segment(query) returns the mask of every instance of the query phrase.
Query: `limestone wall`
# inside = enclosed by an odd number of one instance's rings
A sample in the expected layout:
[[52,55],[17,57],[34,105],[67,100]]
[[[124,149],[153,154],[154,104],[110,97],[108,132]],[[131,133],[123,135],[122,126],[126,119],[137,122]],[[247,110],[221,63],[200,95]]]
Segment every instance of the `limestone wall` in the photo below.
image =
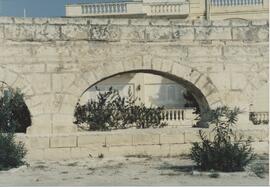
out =
[[[30,160],[55,160],[89,158],[94,158],[101,154],[107,157],[134,155],[166,156],[176,156],[185,154],[189,154],[192,146],[192,142],[199,142],[198,129],[153,129],[137,130],[134,129],[130,130],[119,130],[111,132],[97,132],[79,133],[67,135],[37,136],[33,136],[17,135],[17,141],[24,141],[28,150],[27,159]],[[268,127],[254,129],[238,130],[237,134],[242,134],[245,138],[252,137],[252,144],[255,152],[259,154],[268,153]],[[207,136],[211,138],[211,134],[209,130],[204,130]]]
[[[74,107],[81,95],[88,87],[105,78],[121,72],[132,71],[145,71],[158,74],[166,77],[180,80],[189,87],[195,86],[206,99],[211,108],[221,105],[238,106],[245,111],[242,124],[247,124],[248,115],[250,104],[254,104],[258,99],[257,91],[266,87],[266,94],[269,82],[268,73],[268,50],[269,23],[265,20],[250,21],[238,20],[215,21],[211,22],[199,21],[185,21],[178,19],[98,19],[76,18],[22,18],[0,17],[0,80],[6,82],[11,86],[21,88],[26,97],[26,101],[33,117],[33,126],[29,129],[29,133],[36,134],[52,134],[74,132],[77,128],[72,124]],[[265,94],[263,100],[268,107],[268,96]],[[259,103],[263,103],[261,97]]]

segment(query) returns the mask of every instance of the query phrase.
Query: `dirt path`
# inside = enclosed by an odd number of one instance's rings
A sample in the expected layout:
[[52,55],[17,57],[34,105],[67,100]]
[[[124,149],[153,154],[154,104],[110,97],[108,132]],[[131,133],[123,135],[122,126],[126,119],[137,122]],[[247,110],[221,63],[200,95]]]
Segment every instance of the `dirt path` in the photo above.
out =
[[[9,185],[32,185],[36,186],[41,185],[62,185],[66,186],[83,185],[165,185],[268,185],[268,174],[266,173],[263,178],[258,177],[251,171],[232,173],[221,173],[209,175],[209,173],[203,173],[194,171],[194,165],[191,160],[183,158],[155,158],[145,157],[141,158],[135,157],[123,157],[119,158],[108,158],[98,159],[100,158],[76,161],[46,162],[31,162],[29,167],[24,166],[19,168],[0,172],[0,185],[4,186]],[[268,161],[264,161],[263,164],[267,165]]]

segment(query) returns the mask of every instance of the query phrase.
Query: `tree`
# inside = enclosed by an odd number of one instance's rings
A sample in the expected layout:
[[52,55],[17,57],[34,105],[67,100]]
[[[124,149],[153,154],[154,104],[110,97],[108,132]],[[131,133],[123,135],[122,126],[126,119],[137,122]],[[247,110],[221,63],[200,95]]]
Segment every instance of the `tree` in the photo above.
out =
[[224,107],[219,107],[214,110],[208,112],[207,120],[210,125],[214,125],[214,128],[211,134],[214,138],[210,140],[205,133],[200,130],[199,135],[203,143],[194,142],[191,151],[191,159],[195,161],[198,167],[202,170],[216,170],[228,172],[233,171],[242,171],[246,165],[254,159],[255,155],[252,148],[250,144],[250,139],[244,141],[242,136],[237,136],[233,131],[232,126],[236,124],[237,120],[237,117],[240,112],[239,108],[230,109],[226,106],[222,106]]

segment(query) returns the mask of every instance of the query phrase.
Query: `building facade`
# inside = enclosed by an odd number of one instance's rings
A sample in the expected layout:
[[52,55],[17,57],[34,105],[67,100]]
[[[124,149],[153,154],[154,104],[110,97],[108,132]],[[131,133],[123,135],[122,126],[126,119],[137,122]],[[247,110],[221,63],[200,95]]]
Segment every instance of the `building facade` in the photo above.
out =
[[216,20],[233,18],[248,19],[268,19],[269,4],[269,0],[136,0],[130,1],[132,0],[124,2],[106,3],[72,4],[66,5],[66,16],[69,17],[134,17],[164,17],[188,19],[197,19],[204,18]]

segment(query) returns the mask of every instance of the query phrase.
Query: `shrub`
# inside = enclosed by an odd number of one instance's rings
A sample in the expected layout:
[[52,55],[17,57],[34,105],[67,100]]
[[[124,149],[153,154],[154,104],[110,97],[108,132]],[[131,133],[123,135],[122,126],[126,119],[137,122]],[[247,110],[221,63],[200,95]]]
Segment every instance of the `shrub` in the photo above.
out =
[[26,128],[31,125],[31,116],[29,111],[24,101],[24,97],[22,93],[17,89],[15,90],[11,88],[1,87],[0,88],[0,130],[4,132],[9,132],[13,131],[18,132],[26,132]]
[[156,108],[152,107],[147,107],[143,104],[135,105],[137,99],[133,97],[129,89],[129,97],[121,97],[118,91],[111,87],[109,90],[103,93],[99,92],[96,100],[92,99],[83,105],[77,104],[74,115],[75,119],[74,123],[85,129],[92,131],[100,130],[102,131],[114,129],[124,129],[129,127],[130,125],[135,124],[137,128],[162,127],[167,124],[161,122],[161,115],[163,108],[159,107]]
[[0,170],[7,169],[20,166],[21,165],[25,163],[23,160],[26,154],[26,151],[23,144],[20,142],[21,143],[17,143],[15,142],[14,133],[0,133]]
[[242,171],[246,165],[252,161],[256,157],[250,144],[250,140],[243,141],[243,137],[239,137],[233,132],[232,127],[237,121],[237,116],[240,112],[238,108],[231,110],[227,106],[220,107],[208,113],[208,122],[215,126],[212,132],[211,132],[214,138],[211,142],[205,133],[200,130],[199,135],[203,143],[194,142],[191,151],[191,159],[194,160],[198,167],[202,170],[210,170],[230,172],[233,171]]

